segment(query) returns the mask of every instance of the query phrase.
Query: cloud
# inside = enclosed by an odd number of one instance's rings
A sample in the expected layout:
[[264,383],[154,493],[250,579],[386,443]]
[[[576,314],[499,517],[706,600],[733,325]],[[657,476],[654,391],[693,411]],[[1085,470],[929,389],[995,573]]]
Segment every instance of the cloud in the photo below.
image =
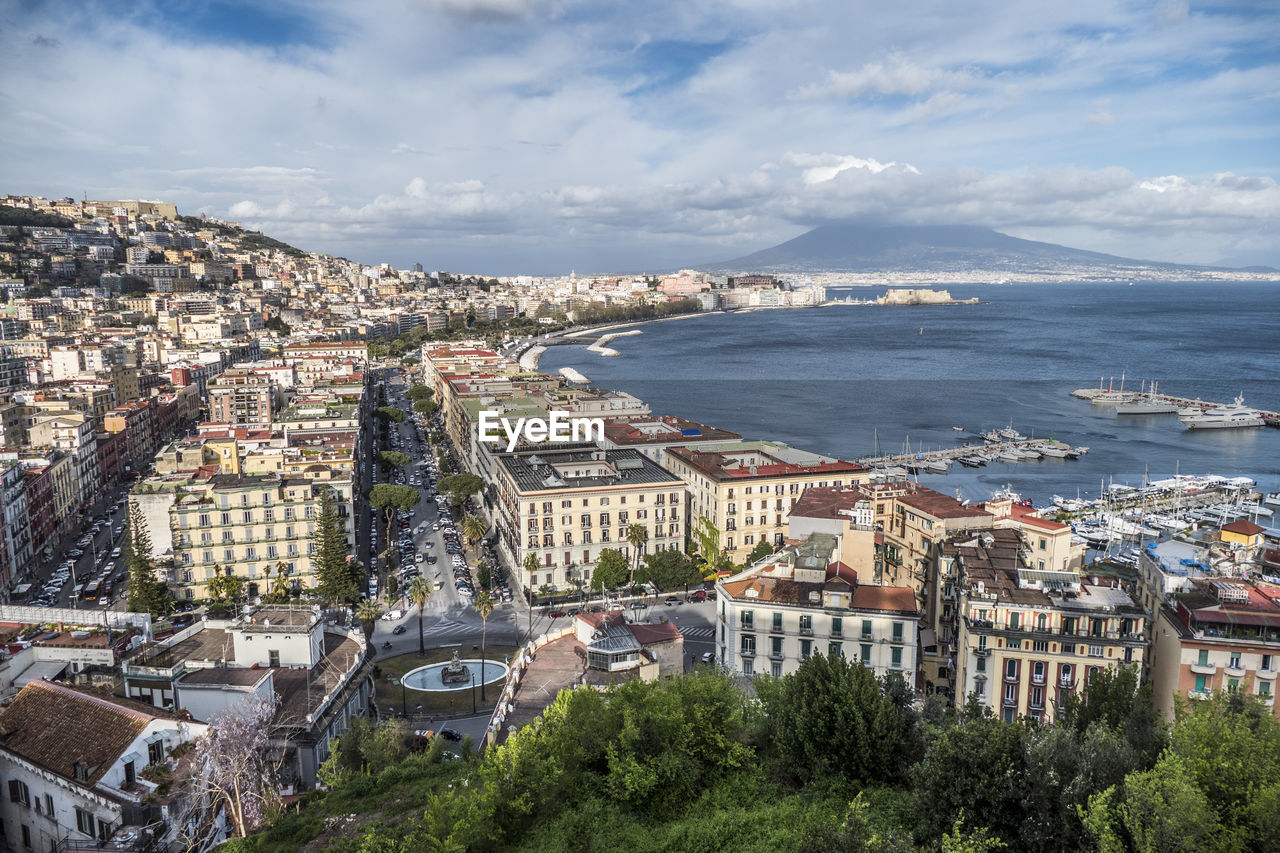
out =
[[61,42],[57,39],[37,34],[32,38],[31,43],[37,47],[46,48],[56,48],[60,46]]
[[866,159],[848,155],[821,154],[817,155],[788,153],[783,158],[785,162],[802,168],[802,182],[808,186],[833,180],[837,175],[849,169],[859,169],[875,174],[891,169],[901,169],[914,174],[919,174],[918,170],[910,164],[900,164],[896,162],[882,163],[873,159]]
[[1114,118],[1109,112],[1103,111],[1098,111],[1090,114],[1086,117],[1086,123],[1090,125],[1109,125],[1114,124]]
[[837,98],[857,98],[867,94],[882,95],[918,95],[927,91],[942,89],[951,90],[964,90],[976,85],[977,78],[969,71],[956,71],[917,65],[901,56],[896,56],[885,62],[868,63],[856,70],[849,72],[829,70],[825,81],[800,87],[795,96],[800,99]]

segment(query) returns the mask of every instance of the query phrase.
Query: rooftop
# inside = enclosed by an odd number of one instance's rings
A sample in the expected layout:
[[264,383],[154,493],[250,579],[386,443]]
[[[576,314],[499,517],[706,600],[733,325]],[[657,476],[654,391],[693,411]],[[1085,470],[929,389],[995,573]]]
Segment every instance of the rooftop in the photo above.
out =
[[510,475],[522,493],[615,486],[635,486],[662,483],[683,483],[672,474],[636,450],[604,450],[584,446],[580,449],[564,450],[545,449],[532,453],[501,454],[497,457],[499,462]]
[[694,440],[699,441],[728,441],[742,438],[738,434],[675,416],[647,416],[643,417],[606,418],[604,430],[606,438],[614,444],[622,446],[655,444]]
[[836,459],[796,449],[777,442],[758,441],[670,448],[667,452],[711,479],[720,482],[753,479],[773,479],[783,477],[862,472],[866,467],[858,463]]

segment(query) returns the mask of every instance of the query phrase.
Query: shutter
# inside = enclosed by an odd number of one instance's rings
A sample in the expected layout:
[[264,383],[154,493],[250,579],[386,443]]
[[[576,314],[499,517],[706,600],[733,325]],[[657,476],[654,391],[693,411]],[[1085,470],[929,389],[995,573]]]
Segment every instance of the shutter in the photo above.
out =
[[20,787],[21,783],[17,780],[10,780],[8,784],[9,788],[9,797],[12,802],[21,802],[21,794]]

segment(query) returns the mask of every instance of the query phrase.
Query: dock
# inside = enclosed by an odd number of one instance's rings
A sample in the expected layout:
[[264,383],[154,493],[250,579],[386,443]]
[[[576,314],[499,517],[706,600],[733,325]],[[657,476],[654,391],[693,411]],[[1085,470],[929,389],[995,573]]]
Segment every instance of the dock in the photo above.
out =
[[1045,458],[1074,459],[1089,452],[1087,447],[1075,447],[1053,439],[1020,437],[1016,439],[963,445],[955,447],[862,458],[856,461],[875,470],[900,468],[912,473],[944,473],[953,462],[959,462],[967,467],[979,467],[986,464],[1004,462],[1008,463],[1037,461]]
[[[1180,409],[1194,409],[1200,411],[1228,404],[1174,396],[1162,393],[1154,393],[1143,391],[1132,392],[1124,391],[1124,402],[1145,402],[1175,406]],[[1114,390],[1110,391],[1100,388],[1085,388],[1070,391],[1072,397],[1091,401],[1105,393],[1117,394]],[[1280,412],[1263,410],[1251,406],[1261,414],[1266,426],[1280,429]],[[1110,402],[1119,402],[1117,399]]]

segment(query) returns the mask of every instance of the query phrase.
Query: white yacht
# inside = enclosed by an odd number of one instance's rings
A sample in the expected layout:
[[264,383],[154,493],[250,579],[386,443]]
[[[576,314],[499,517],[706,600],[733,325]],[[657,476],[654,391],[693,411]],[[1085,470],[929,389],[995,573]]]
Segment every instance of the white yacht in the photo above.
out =
[[1231,405],[1216,406],[1198,414],[1180,416],[1182,423],[1189,429],[1210,429],[1256,427],[1264,426],[1265,422],[1260,412],[1244,405],[1243,395],[1238,395]]
[[1128,402],[1119,403],[1115,409],[1116,415],[1141,415],[1170,414],[1180,412],[1179,407],[1172,403],[1163,402],[1149,398],[1137,397]]

